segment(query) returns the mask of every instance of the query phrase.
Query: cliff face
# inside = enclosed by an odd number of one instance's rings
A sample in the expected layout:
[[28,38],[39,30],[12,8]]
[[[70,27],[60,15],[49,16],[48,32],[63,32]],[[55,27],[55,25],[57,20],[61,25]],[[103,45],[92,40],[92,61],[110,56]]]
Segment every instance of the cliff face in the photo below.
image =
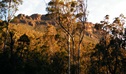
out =
[[18,14],[20,15],[16,15],[18,16],[14,18],[16,18],[22,20],[20,19],[29,20],[27,19],[32,20],[40,21],[44,20],[48,20],[50,19],[46,17],[46,15],[37,14],[33,14],[29,16],[24,14]]
[[36,20],[40,21],[42,16],[43,15],[37,14],[32,14],[30,17],[33,19],[31,20]]
[[31,25],[31,26],[35,27],[37,25],[45,25],[49,22],[51,21],[44,15],[38,14],[33,14],[29,16],[22,14],[20,14],[12,20],[12,23],[17,23],[18,25],[18,23]]
[[[28,16],[24,14],[19,14],[18,16],[13,19],[12,23],[20,24],[24,24],[29,25],[35,27],[40,27],[42,25],[46,25],[47,27],[47,25],[52,23],[53,24],[51,19],[50,19],[45,15],[37,14],[33,14],[29,16]],[[94,24],[90,22],[87,22],[85,25],[85,32],[86,30],[85,34],[89,36],[93,36],[92,35],[94,31]]]
[[94,31],[94,24],[90,22],[87,22],[85,25],[85,29],[88,35],[92,35]]

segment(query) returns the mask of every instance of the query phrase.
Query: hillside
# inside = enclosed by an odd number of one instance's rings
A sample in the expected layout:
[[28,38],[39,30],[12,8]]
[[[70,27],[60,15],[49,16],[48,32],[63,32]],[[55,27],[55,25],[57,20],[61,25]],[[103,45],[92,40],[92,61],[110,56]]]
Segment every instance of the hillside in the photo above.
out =
[[[14,19],[9,26],[9,30],[14,32],[14,37],[16,40],[17,41],[20,37],[20,36],[24,34],[28,35],[28,36],[30,39],[31,40],[30,45],[30,49],[33,50],[37,48],[39,52],[39,49],[44,45],[45,45],[49,47],[49,52],[52,54],[58,51],[60,51],[59,48],[60,50],[62,46],[66,48],[64,49],[67,49],[67,43],[66,45],[67,40],[65,34],[60,28],[56,26],[51,24],[51,20],[50,20],[44,15],[36,14],[30,15],[32,16],[27,16],[23,14],[19,14],[18,16],[14,18]],[[99,41],[100,37],[100,35],[96,33],[98,33],[94,28],[94,24],[93,24],[89,22],[87,22],[85,26],[86,26],[86,29],[84,38],[82,44],[82,50],[83,52],[87,52],[89,50],[84,50],[87,49],[94,47]],[[62,40],[66,40],[64,41],[62,43]],[[89,46],[90,44],[91,46],[91,47]],[[58,40],[57,38],[58,35]],[[79,38],[74,38],[77,39]],[[56,49],[58,50],[53,50]]]
[[[122,12],[126,3],[122,0],[119,2],[106,0],[102,1],[102,0],[91,0],[57,0],[0,0],[0,74],[126,74],[126,18],[124,13],[118,14],[118,12]],[[119,7],[123,5],[123,8]],[[42,12],[44,14],[38,14]],[[109,14],[113,12],[113,15]],[[99,22],[97,23],[91,23],[93,22]]]
[[[28,16],[21,14],[20,14],[14,18],[8,26],[7,25],[6,27],[7,23],[6,21],[0,21],[0,63],[1,67],[0,68],[2,73],[6,74],[9,72],[3,71],[9,69],[9,71],[13,74],[25,74],[30,73],[37,74],[35,73],[42,74],[66,74],[68,69],[68,60],[70,60],[71,65],[70,64],[71,69],[71,73],[73,71],[77,71],[78,69],[76,68],[80,68],[81,71],[80,74],[89,74],[89,73],[93,74],[97,74],[98,72],[102,74],[103,70],[105,74],[106,74],[107,71],[111,71],[106,67],[109,66],[117,68],[113,65],[107,63],[105,59],[111,59],[110,62],[114,64],[115,59],[114,61],[115,56],[120,57],[116,59],[123,62],[118,63],[123,69],[123,65],[125,62],[125,58],[126,56],[124,48],[120,46],[118,48],[118,44],[119,39],[115,39],[111,38],[110,34],[106,34],[105,30],[101,29],[103,24],[93,24],[90,22],[86,22],[85,24],[84,37],[81,44],[80,45],[80,50],[79,47],[79,42],[80,34],[79,36],[81,26],[77,24],[75,24],[75,30],[72,32],[74,33],[73,42],[72,41],[72,36],[70,40],[71,41],[68,41],[69,37],[67,33],[63,31],[63,29],[57,25],[56,25],[51,21],[53,20],[48,19],[45,15],[35,14]],[[104,66],[98,62],[108,64]],[[120,73],[121,68],[118,68],[118,73],[119,71]],[[100,64],[101,68],[98,68]],[[7,27],[8,27],[8,31],[7,32]],[[114,74],[112,73],[107,73],[110,74]],[[80,65],[77,64],[81,63],[80,64]],[[75,46],[72,45],[74,44]],[[69,58],[70,55],[70,59]]]
[[12,21],[12,23],[20,24],[18,23],[26,24],[30,25],[34,27],[38,25],[45,25],[51,23],[50,19],[46,17],[46,15],[37,14],[33,14],[29,16],[28,16],[24,14],[20,14],[16,16]]
[[[37,14],[33,14],[29,16],[28,16],[24,14],[20,14],[16,16],[11,22],[13,24],[17,24],[15,25],[20,24],[29,25],[33,27],[35,30],[39,31],[43,30],[44,32],[46,28],[43,28],[44,27],[48,26],[46,25],[51,25],[57,28],[57,26],[55,26],[54,22],[45,15]],[[96,29],[94,28],[94,24],[90,22],[87,22],[85,25],[85,32],[86,30],[85,34],[88,36],[92,36],[93,38],[92,34],[93,36],[94,32],[96,32]],[[41,29],[42,27],[43,29]]]
[[[4,36],[3,35],[7,36],[6,40],[11,44],[7,44],[13,47],[13,55],[15,55],[18,57],[16,58],[22,59],[22,65],[26,67],[28,66],[23,65],[23,64],[27,64],[27,61],[29,60],[33,61],[29,63],[28,64],[32,64],[35,66],[30,65],[32,69],[33,68],[37,68],[39,63],[41,68],[42,66],[43,71],[42,73],[47,71],[47,70],[49,66],[50,68],[48,69],[54,68],[54,70],[57,70],[57,66],[53,66],[54,65],[56,65],[56,61],[58,63],[63,62],[65,63],[61,63],[61,66],[58,67],[61,68],[62,65],[62,69],[63,73],[67,71],[63,71],[63,70],[67,70],[68,52],[68,37],[59,26],[52,24],[52,20],[48,19],[45,15],[35,14],[28,16],[21,14],[20,14],[14,18],[11,22],[8,27],[9,32],[11,32],[10,34],[6,34],[6,30],[3,26],[3,29],[1,29],[1,39],[5,40]],[[85,33],[84,38],[81,45],[80,54],[81,62],[83,62],[81,65],[82,69],[86,69],[85,70],[81,71],[86,73],[89,65],[90,65],[89,60],[90,62],[90,57],[92,52],[94,52],[95,45],[99,42],[101,36],[99,34],[95,28],[94,30],[94,24],[87,22],[85,25]],[[72,57],[77,58],[78,58],[78,44],[77,46],[78,42],[79,36],[80,35],[76,35],[75,40],[75,49],[73,53],[73,49],[71,44],[71,60],[72,62]],[[1,49],[5,49],[4,48],[4,41],[2,41],[1,44]],[[13,44],[9,41],[10,37],[9,35],[13,36],[12,37]],[[6,49],[9,49],[8,51],[11,50],[9,47],[6,47]],[[76,65],[77,63],[78,59],[75,59]],[[46,64],[41,63],[41,61],[45,62]],[[35,58],[37,62],[35,64]],[[19,67],[22,69],[25,67]],[[86,64],[87,68],[84,67]],[[45,67],[45,69],[43,69],[44,65]],[[38,69],[34,70],[37,71],[38,71]],[[55,58],[56,59],[58,60],[55,61]],[[3,50],[1,50],[2,53]],[[47,69],[46,70],[46,71],[43,70]],[[48,74],[50,72],[46,73]],[[75,56],[72,55],[74,54]],[[53,62],[50,61],[52,61],[53,59]],[[3,24],[2,22],[1,24]],[[78,34],[78,32],[76,33]],[[47,63],[48,65],[47,67]],[[29,40],[26,40],[27,39]],[[26,42],[27,41],[29,42]],[[36,57],[37,56],[39,57]]]

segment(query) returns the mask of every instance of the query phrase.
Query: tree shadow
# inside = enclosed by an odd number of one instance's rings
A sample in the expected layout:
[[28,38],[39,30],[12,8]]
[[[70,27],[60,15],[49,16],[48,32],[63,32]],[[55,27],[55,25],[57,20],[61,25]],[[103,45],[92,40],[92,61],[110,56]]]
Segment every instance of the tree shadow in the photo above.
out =
[[99,42],[94,49],[94,51],[91,56],[90,59],[91,57],[91,64],[89,72],[89,74],[125,74],[126,72],[126,71],[124,71],[126,68],[126,66],[124,66],[126,61],[125,58],[126,58],[125,54],[126,52],[121,46],[122,41],[120,39],[116,38],[111,38],[109,39],[104,39]]

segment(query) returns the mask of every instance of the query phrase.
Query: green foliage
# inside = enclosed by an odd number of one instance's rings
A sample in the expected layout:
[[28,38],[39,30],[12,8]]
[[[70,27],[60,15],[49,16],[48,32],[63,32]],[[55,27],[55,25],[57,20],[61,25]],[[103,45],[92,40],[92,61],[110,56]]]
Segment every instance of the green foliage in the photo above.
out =
[[111,38],[110,41],[110,42],[107,46],[106,43],[107,43],[106,40],[101,40],[99,44],[97,44],[94,50],[96,51],[91,55],[91,61],[92,65],[91,63],[90,73],[93,74],[98,74],[96,73],[104,74],[108,73],[113,74],[123,73],[125,74],[125,72],[121,70],[125,67],[123,67],[124,63],[122,63],[122,61],[125,57],[126,59],[126,56],[122,54],[125,53],[121,47],[120,46],[120,41],[119,39],[115,39]]
[[3,0],[1,1],[0,2],[0,19],[5,20],[9,22],[10,22],[13,17],[14,17],[15,13],[18,9],[18,5],[22,4],[22,0]]
[[[85,34],[85,19],[87,18],[82,16],[86,16],[85,15],[85,12],[76,13],[78,2],[59,2],[59,0],[51,0],[48,5],[47,10],[49,12],[49,16],[55,21],[53,21],[56,25],[47,25],[42,28],[38,26],[40,30],[34,30],[34,28],[30,26],[26,25],[8,25],[8,22],[0,22],[0,50],[1,48],[0,55],[0,73],[6,74],[10,73],[11,74],[60,74],[67,74],[68,72],[68,60],[70,60],[71,74],[78,74],[76,73],[85,74],[125,74],[126,68],[126,57],[124,48],[125,43],[117,36],[119,35],[123,36],[122,30],[122,25],[123,27],[124,23],[120,21],[123,20],[119,18],[124,16],[116,17],[112,24],[107,21],[103,21],[100,23],[95,24],[95,27],[99,33],[101,30],[103,34],[101,36],[103,37],[97,45],[95,46],[99,39],[97,38],[99,36],[92,34],[97,37],[90,37],[83,34]],[[4,42],[6,40],[8,41],[5,48],[3,48],[7,51],[2,51]],[[12,0],[13,3],[20,4],[21,0]],[[69,42],[71,47],[70,46],[71,51],[69,52],[68,50],[68,46]],[[105,20],[109,19],[109,15],[105,15]],[[6,28],[9,28],[9,34],[6,33]],[[71,58],[69,59],[68,53],[72,53],[70,54]],[[44,31],[39,31],[43,29],[43,28],[47,30]],[[113,34],[108,34],[108,30],[112,33]],[[114,26],[117,26],[121,28],[121,29],[119,29]],[[69,36],[71,37],[70,41],[68,41]],[[0,4],[3,8],[5,5]],[[85,18],[82,21],[82,17]],[[84,36],[84,40],[82,39]],[[79,6],[82,7],[82,5]],[[80,22],[75,22],[78,21]],[[63,30],[60,29],[62,28]]]
[[119,74],[117,73],[125,74],[125,67],[122,65],[125,65],[124,62],[122,62],[126,57],[125,55],[124,55],[126,51],[124,50],[125,48],[121,45],[124,44],[125,39],[125,35],[126,34],[122,33],[124,29],[123,26],[125,22],[124,21],[125,18],[122,16],[116,17],[114,21],[112,22],[114,23],[109,23],[109,15],[106,15],[105,18],[105,20],[100,23],[102,24],[97,24],[96,23],[95,28],[104,32],[105,33],[99,43],[99,45],[98,43],[94,49],[94,51],[91,56],[91,66],[89,70],[91,71],[88,73],[95,74]]
[[[78,68],[76,67],[78,67],[76,63],[74,62],[77,62],[78,59],[76,59],[80,57],[77,54],[80,54],[79,52],[78,53],[76,52],[79,51],[80,50],[80,47],[82,43],[84,36],[84,27],[86,20],[85,21],[86,16],[85,12],[86,8],[82,5],[84,5],[83,2],[73,1],[63,1],[55,0],[51,0],[48,4],[47,9],[49,16],[56,25],[57,25],[61,28],[62,32],[64,32],[66,38],[65,39],[67,45],[66,46],[67,49],[71,51],[67,52],[71,54],[68,55],[72,55],[72,62],[73,61],[71,66],[74,66],[70,69],[72,69],[71,72],[72,70],[73,74],[77,71]],[[80,29],[77,29],[77,24],[78,22],[82,23],[79,25],[81,25]],[[59,39],[57,38],[56,37],[58,37],[56,34],[55,38],[56,38],[57,41]],[[70,59],[71,57],[69,57],[69,61]],[[71,62],[70,60],[69,62]],[[81,3],[81,6],[80,5]],[[80,9],[81,8],[81,11]],[[79,39],[76,39],[77,38]],[[78,62],[79,64],[79,61]]]
[[52,64],[51,63],[52,69],[52,73],[55,74],[66,74],[67,72],[67,65],[68,61],[67,63],[68,58],[67,54],[65,52],[61,51],[62,52],[56,52],[54,56],[51,58]]

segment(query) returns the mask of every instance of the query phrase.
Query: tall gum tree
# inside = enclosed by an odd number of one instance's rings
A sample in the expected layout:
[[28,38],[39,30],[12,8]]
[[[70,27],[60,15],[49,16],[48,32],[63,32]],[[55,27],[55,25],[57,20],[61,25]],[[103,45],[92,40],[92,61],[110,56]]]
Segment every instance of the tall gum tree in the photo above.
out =
[[0,19],[4,21],[5,27],[3,27],[7,30],[5,30],[6,34],[4,40],[4,44],[3,51],[5,51],[7,45],[9,47],[11,55],[12,55],[13,51],[14,40],[13,39],[13,33],[9,31],[8,27],[15,14],[18,9],[18,7],[21,3],[22,5],[22,0],[1,0],[0,3]]
[[[84,26],[86,22],[87,16],[86,11],[87,13],[87,0],[60,0],[51,0],[48,4],[47,8],[48,14],[48,15],[56,25],[57,26],[59,26],[66,35],[67,37],[68,42],[66,43],[68,43],[69,59],[69,68],[68,73],[70,74],[70,71],[73,74],[77,74],[77,73],[79,74],[80,72],[80,47],[84,37],[85,26]],[[70,68],[71,64],[73,68]],[[71,60],[72,62],[72,63],[70,62]],[[74,52],[79,52],[77,53]],[[72,55],[72,59],[71,57]],[[76,55],[77,54],[79,55]],[[79,59],[76,59],[77,58]]]
[[[125,28],[123,27],[125,23],[125,18],[123,14],[120,15],[114,19],[112,23],[111,23],[107,20],[109,20],[109,15],[107,15],[105,16],[105,20],[100,23],[99,25],[102,25],[101,29],[103,29],[104,34],[102,39],[100,41],[98,45],[97,43],[95,50],[95,54],[94,52],[91,56],[91,58],[92,66],[91,64],[92,70],[91,68],[92,73],[90,72],[92,74],[104,73],[107,74],[116,74],[120,73],[125,74],[125,71],[124,70],[126,69],[124,65],[125,65],[125,60],[126,56],[124,55],[126,51],[125,52],[126,45],[125,47],[126,43],[126,35]],[[97,23],[96,25],[98,25]]]

